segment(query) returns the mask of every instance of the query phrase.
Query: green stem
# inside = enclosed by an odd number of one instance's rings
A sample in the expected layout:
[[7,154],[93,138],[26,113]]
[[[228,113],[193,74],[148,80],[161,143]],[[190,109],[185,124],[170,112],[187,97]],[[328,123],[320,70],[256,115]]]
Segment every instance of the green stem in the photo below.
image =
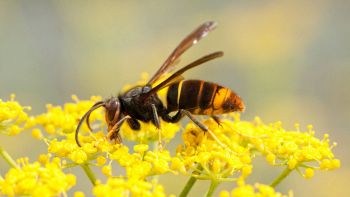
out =
[[[190,191],[197,180],[198,179],[194,176],[191,176],[189,180],[187,182],[185,186],[181,192],[179,196],[180,197],[186,197]],[[201,170],[203,169],[201,165],[199,164],[198,163],[196,170],[192,172],[192,174],[197,175],[199,175]]]
[[0,154],[3,158],[10,166],[14,168],[18,168],[17,164],[16,163],[8,153],[1,147],[0,148]]
[[88,164],[84,164],[80,165],[83,169],[85,173],[86,173],[89,179],[94,186],[96,185],[96,178],[93,172],[89,166]]
[[206,195],[206,197],[211,197],[216,189],[220,182],[216,181],[217,180],[212,180],[210,186],[210,187]]
[[270,185],[271,187],[275,187],[283,180],[293,171],[287,167],[286,168]]
[[73,163],[69,163],[64,165],[61,167],[64,169],[72,168],[77,166],[80,164]]
[[185,186],[179,196],[180,197],[186,197],[192,188],[194,184],[197,180],[196,178],[191,176],[189,180],[187,182]]

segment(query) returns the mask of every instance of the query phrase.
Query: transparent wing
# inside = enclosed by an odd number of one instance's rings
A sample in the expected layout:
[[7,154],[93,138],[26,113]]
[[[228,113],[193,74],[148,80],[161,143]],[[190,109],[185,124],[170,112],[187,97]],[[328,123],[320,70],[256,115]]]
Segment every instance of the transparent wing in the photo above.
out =
[[152,77],[147,84],[151,85],[157,81],[162,75],[166,73],[174,67],[176,60],[188,49],[195,44],[202,38],[204,37],[211,31],[216,28],[216,23],[212,21],[208,21],[210,22],[206,22],[201,25],[180,42],[180,43],[175,49],[169,56],[159,69]]
[[173,74],[169,77],[153,88],[148,92],[146,94],[142,95],[144,99],[148,98],[148,97],[157,92],[163,88],[166,87],[172,83],[181,80],[183,80],[183,77],[181,75],[188,70],[195,67],[200,65],[206,62],[223,56],[224,53],[222,51],[218,51],[207,55],[200,58],[184,67]]

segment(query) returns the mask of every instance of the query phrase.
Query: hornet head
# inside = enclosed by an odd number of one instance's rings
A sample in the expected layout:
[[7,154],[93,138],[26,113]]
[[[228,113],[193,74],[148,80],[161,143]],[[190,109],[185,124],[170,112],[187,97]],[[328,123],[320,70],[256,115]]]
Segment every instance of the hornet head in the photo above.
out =
[[77,128],[76,127],[75,139],[78,146],[82,146],[81,145],[78,138],[78,134],[81,126],[84,121],[85,118],[86,122],[86,123],[90,131],[92,131],[89,120],[90,114],[95,110],[103,106],[105,109],[105,119],[107,123],[108,127],[108,131],[112,129],[115,124],[117,123],[120,118],[120,102],[118,98],[116,97],[112,97],[104,101],[100,101],[95,103],[84,115],[79,122]]

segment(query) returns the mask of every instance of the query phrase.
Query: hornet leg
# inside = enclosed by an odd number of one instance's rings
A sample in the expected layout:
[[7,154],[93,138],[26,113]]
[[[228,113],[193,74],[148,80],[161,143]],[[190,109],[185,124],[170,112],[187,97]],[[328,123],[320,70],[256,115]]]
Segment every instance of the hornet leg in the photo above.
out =
[[128,116],[125,116],[116,123],[108,133],[106,137],[106,138],[110,140],[114,140],[118,143],[120,143],[121,142],[121,138],[119,134],[119,130],[121,126],[124,122],[126,120],[130,119],[131,117],[127,115]]
[[161,150],[163,149],[162,140],[160,126],[160,122],[159,117],[158,115],[156,106],[154,104],[150,105],[152,106],[153,117],[152,122],[157,128],[158,129],[158,133],[159,137],[158,142],[159,149]]
[[192,121],[200,128],[204,131],[208,131],[208,130],[207,126],[206,126],[198,120],[189,112],[185,110],[181,109],[172,117],[167,114],[166,114],[163,116],[162,116],[164,120],[168,122],[175,123],[177,122],[185,115],[190,118],[191,122]]
[[220,117],[219,117],[215,115],[211,115],[211,119],[212,117],[214,121],[220,126],[223,126],[221,125],[221,121]]
[[[208,127],[200,122],[189,112],[185,110],[182,110],[182,114],[183,113],[187,116],[199,127],[205,132],[208,132],[211,136],[219,145],[228,150],[231,151],[225,144],[221,142],[219,138],[217,138],[215,134],[210,130],[209,129]],[[215,121],[215,118],[213,116],[211,117],[214,118]]]
[[157,108],[156,108],[155,104],[150,105],[152,106],[153,117],[152,121],[155,126],[159,129],[160,129],[160,122],[159,117],[157,112]]
[[[225,144],[220,141],[210,129],[205,125],[199,121],[189,112],[185,110],[181,109],[172,117],[170,117],[167,113],[165,117],[164,115],[166,121],[174,123],[174,122],[178,122],[183,116],[184,115],[185,115],[191,119],[197,126],[205,132],[208,132],[211,136],[218,144],[224,148],[229,150],[230,151],[231,151]],[[215,119],[219,120],[218,117],[214,116],[211,117],[216,121]]]
[[140,126],[141,128],[139,121],[133,118],[129,118],[131,119],[127,119],[127,122],[131,129],[134,130],[140,130]]
[[185,110],[181,110],[181,114],[182,113],[188,117],[200,128],[205,132],[207,132],[209,130],[208,127],[195,118],[191,113]]

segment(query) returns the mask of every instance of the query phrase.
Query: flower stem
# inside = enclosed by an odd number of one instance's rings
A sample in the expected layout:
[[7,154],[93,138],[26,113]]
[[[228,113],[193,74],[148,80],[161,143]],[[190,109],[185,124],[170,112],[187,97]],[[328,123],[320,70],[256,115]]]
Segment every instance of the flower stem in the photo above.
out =
[[206,197],[211,197],[219,184],[219,182],[215,180],[212,180],[210,186],[210,187],[206,195]]
[[8,153],[1,147],[0,148],[0,154],[3,158],[10,166],[14,168],[18,168],[17,164],[16,163]]
[[89,166],[88,164],[84,164],[80,165],[83,169],[85,173],[86,173],[89,179],[94,186],[96,185],[96,178],[93,172]]
[[73,163],[69,163],[64,165],[63,164],[62,168],[67,169],[68,168],[72,168],[77,166],[80,164]]
[[187,182],[185,186],[179,196],[180,197],[186,197],[192,188],[192,187],[197,180],[196,178],[191,176],[189,180]]
[[[187,182],[185,186],[181,192],[179,196],[180,197],[186,197],[190,191],[197,180],[197,178],[193,176],[191,176],[189,180]],[[201,165],[199,163],[197,166],[197,170],[193,171],[192,174],[197,175],[199,175],[201,170],[203,169]]]
[[286,168],[270,185],[271,187],[275,187],[283,180],[293,171],[287,167]]

